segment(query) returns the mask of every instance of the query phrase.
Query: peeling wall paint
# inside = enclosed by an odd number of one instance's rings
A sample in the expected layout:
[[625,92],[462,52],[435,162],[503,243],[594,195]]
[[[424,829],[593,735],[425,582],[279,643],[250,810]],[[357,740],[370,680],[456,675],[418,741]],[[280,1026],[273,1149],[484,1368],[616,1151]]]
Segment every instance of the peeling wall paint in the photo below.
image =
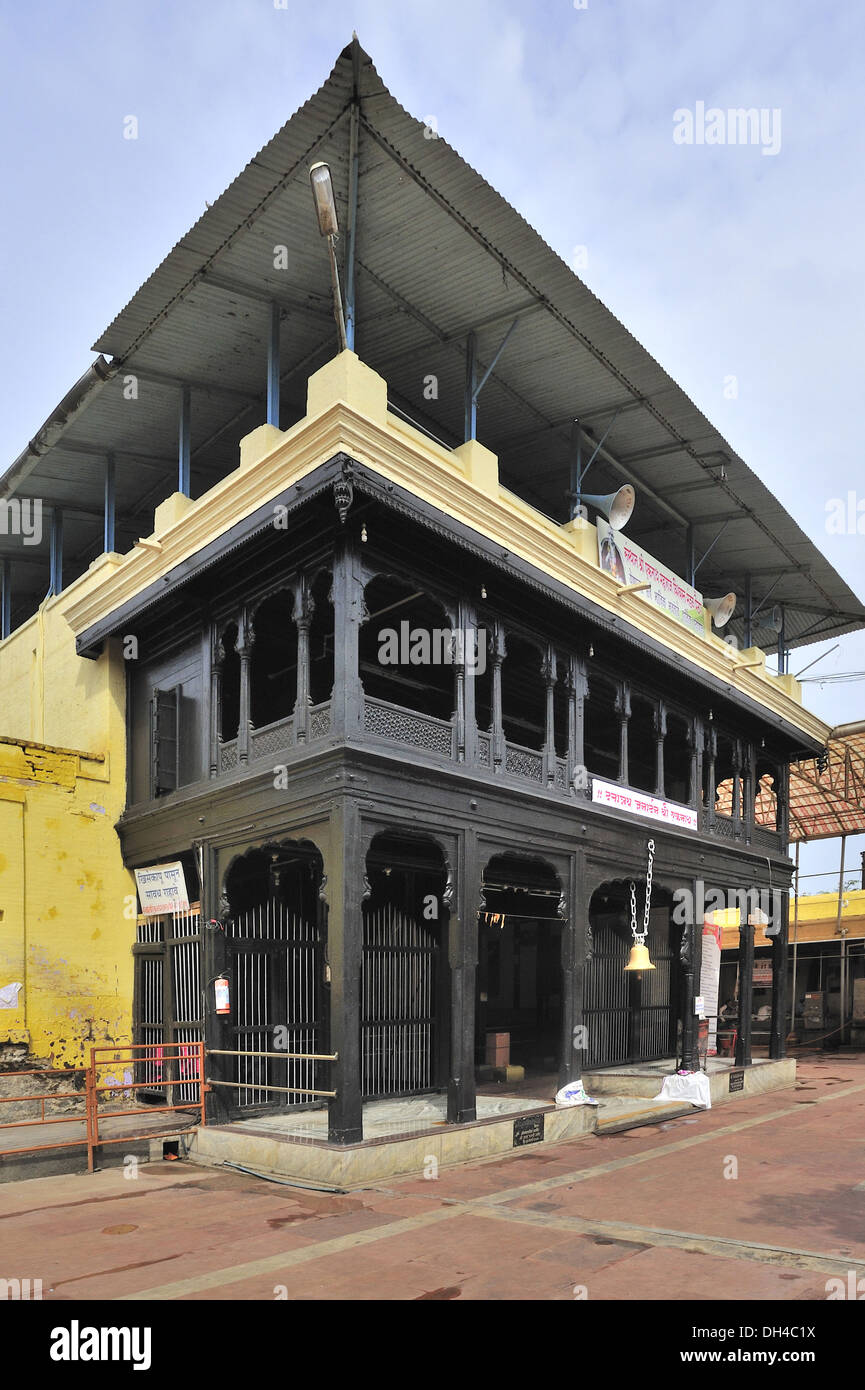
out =
[[90,1046],[131,1041],[132,947],[135,935],[134,880],[124,866],[114,825],[125,803],[125,682],[121,650],[112,642],[97,661],[86,661],[75,654],[74,637],[62,613],[69,594],[77,597],[86,577],[42,606],[38,615],[0,645],[0,985],[23,980],[17,1009],[0,1009],[0,1043],[27,1043],[30,1054],[59,1067],[87,1063]]

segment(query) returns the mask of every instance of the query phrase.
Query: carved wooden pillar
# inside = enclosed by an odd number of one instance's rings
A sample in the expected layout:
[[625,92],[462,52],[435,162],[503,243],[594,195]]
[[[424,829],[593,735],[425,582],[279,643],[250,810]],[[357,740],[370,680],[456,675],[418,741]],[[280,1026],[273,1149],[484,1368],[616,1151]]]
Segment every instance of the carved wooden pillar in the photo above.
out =
[[334,679],[331,722],[332,731],[346,739],[359,732],[362,726],[363,708],[363,694],[359,671],[359,630],[366,616],[362,572],[352,537],[344,532],[339,538],[334,559],[331,596],[334,609]]
[[585,701],[589,691],[584,662],[578,656],[570,656],[567,673],[568,705],[568,732],[567,781],[568,789],[583,792],[587,791],[588,781],[585,771],[585,752],[584,741],[585,719]]
[[325,876],[319,893],[328,906],[327,957],[330,975],[329,1013],[330,1051],[338,1054],[337,1061],[331,1064],[330,1073],[336,1097],[329,1102],[328,1137],[330,1143],[355,1144],[363,1139],[360,1039],[360,983],[362,967],[363,910],[365,853],[360,816],[356,803],[346,799],[334,805],[331,812],[328,849],[324,857]]
[[570,860],[565,895],[567,908],[566,919],[562,928],[562,1007],[559,1082],[560,1088],[581,1078],[585,1039],[584,1034],[583,995],[586,953],[586,935],[588,919],[588,900],[586,892],[584,851],[578,850]]
[[702,782],[703,725],[700,720],[690,720],[687,726],[687,742],[690,753],[689,770],[689,795],[687,799],[689,805],[699,808],[701,802]]
[[756,818],[756,756],[755,747],[752,741],[748,741],[745,745],[745,754],[743,768],[743,806],[742,810],[746,843],[750,843],[753,837],[753,830]]
[[[682,1013],[682,1066],[689,1071],[697,1071],[699,1066],[697,1024],[695,1012],[695,997],[699,992],[702,949],[702,922],[696,921],[695,914],[691,912],[684,926],[679,955],[682,977],[681,1001]],[[691,880],[692,902],[696,904],[702,900],[698,880]]]
[[779,764],[777,768],[776,781],[776,829],[781,837],[782,847],[786,848],[789,842],[789,766],[785,764]]
[[660,702],[654,713],[654,722],[656,741],[656,780],[655,792],[658,797],[665,798],[664,742],[667,731],[666,709],[662,701]]
[[769,1054],[771,1059],[776,1060],[786,1057],[787,1017],[787,954],[789,911],[789,890],[774,893],[772,926],[778,928],[772,939],[772,1012]]
[[502,704],[501,667],[506,655],[506,646],[504,629],[497,620],[493,629],[490,655],[492,662],[492,734],[493,768],[495,772],[502,772],[505,765],[505,742],[502,721]]
[[625,681],[618,689],[615,702],[615,709],[619,719],[620,750],[619,755],[619,780],[622,784],[627,786],[629,782],[628,751],[628,722],[631,713],[629,684]]
[[749,907],[746,901],[740,907],[739,946],[738,960],[739,976],[739,1003],[738,1034],[735,1059],[737,1066],[751,1065],[751,1040],[753,996],[754,938],[754,927],[748,921]]
[[294,711],[294,730],[296,743],[306,743],[308,735],[310,700],[310,630],[314,609],[314,604],[307,576],[302,575],[295,588],[294,605],[294,619],[297,631],[297,684]]
[[238,732],[238,762],[242,765],[248,763],[251,725],[251,658],[254,641],[254,633],[252,617],[245,607],[242,612],[238,628],[237,649],[240,661],[239,723]]
[[541,665],[541,673],[545,683],[545,725],[543,755],[544,776],[547,787],[551,788],[555,781],[556,759],[554,719],[554,692],[557,676],[556,654],[553,646],[549,643],[545,649]]
[[450,1061],[447,1098],[447,1118],[449,1123],[466,1123],[476,1119],[475,1038],[475,986],[478,950],[478,910],[482,878],[476,831],[467,829],[459,845],[456,864],[456,912],[451,914],[448,937],[448,951],[450,970]]
[[706,804],[705,810],[706,818],[706,828],[710,830],[714,829],[715,821],[716,777],[715,768],[715,762],[717,754],[717,736],[714,727],[711,723],[705,732],[705,750],[707,761]]
[[214,625],[211,631],[211,658],[210,733],[210,748],[209,769],[211,778],[219,773],[219,753],[221,738],[222,698],[222,675],[225,653],[220,635]]
[[742,760],[742,747],[741,740],[737,738],[733,742],[732,765],[732,803],[731,812],[733,824],[733,833],[735,838],[741,838],[742,827],[741,784]]

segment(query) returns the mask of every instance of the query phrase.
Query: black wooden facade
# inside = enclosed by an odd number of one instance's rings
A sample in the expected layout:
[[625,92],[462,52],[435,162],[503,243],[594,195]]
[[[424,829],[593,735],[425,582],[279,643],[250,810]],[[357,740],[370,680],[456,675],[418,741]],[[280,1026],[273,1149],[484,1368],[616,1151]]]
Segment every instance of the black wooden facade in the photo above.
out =
[[[301,1088],[332,1090],[330,1139],[346,1144],[361,1137],[364,1098],[446,1089],[451,1122],[472,1120],[484,1034],[511,1018],[530,1056],[570,1082],[585,1068],[666,1056],[695,1065],[701,936],[691,921],[677,926],[670,908],[677,889],[781,889],[776,965],[786,960],[786,907],[792,869],[786,854],[786,778],[805,738],[796,728],[626,623],[341,454],[226,535],[78,644],[85,651],[111,635],[136,635],[138,658],[128,662],[129,798],[119,829],[130,868],[180,857],[200,879],[206,1039],[211,1048],[269,1051],[277,1028],[286,1051],[337,1052],[336,1063],[248,1062],[212,1057],[213,1078],[239,1084],[212,1093],[213,1115],[223,1117],[309,1100]],[[375,655],[383,626],[482,632],[485,658],[424,665],[383,666]],[[622,816],[591,801],[593,776],[695,808],[698,832]],[[636,880],[641,914],[649,837],[656,847],[649,946],[658,970],[651,976],[625,976],[629,882]],[[750,1063],[750,990],[753,931],[743,916],[740,1063]],[[776,796],[776,828],[754,824],[754,786],[768,776]],[[778,968],[770,1055],[784,1055],[784,970]],[[212,981],[226,971],[232,983],[232,1015],[214,1013]],[[730,816],[716,810],[716,788],[731,783]],[[263,1090],[267,1084],[297,1088],[291,1097]]]

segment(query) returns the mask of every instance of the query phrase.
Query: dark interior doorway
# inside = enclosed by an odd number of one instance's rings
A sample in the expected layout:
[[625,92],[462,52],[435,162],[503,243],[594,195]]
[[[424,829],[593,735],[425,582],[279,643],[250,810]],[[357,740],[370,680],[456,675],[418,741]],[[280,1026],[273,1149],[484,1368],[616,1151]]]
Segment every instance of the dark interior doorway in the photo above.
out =
[[447,869],[440,846],[428,839],[383,832],[374,838],[365,862],[370,892],[363,905],[363,951],[361,981],[361,1086],[364,1099],[429,1092],[445,1085],[447,1069],[449,997],[447,985]]
[[[584,1018],[588,1034],[585,1067],[593,1068],[673,1058],[678,1055],[681,985],[679,950],[682,928],[673,923],[669,894],[654,890],[647,942],[654,971],[626,972],[633,940],[630,925],[630,883],[618,882],[603,885],[593,896],[590,908],[592,950],[586,965],[584,999]],[[636,892],[637,924],[642,929],[646,885],[638,882]]]
[[499,856],[490,861],[484,874],[484,909],[479,913],[476,1018],[476,1066],[523,1066],[526,1076],[551,1074],[559,1068],[562,998],[561,943],[562,921],[558,914],[561,891],[555,872],[540,860],[529,861],[512,856]]

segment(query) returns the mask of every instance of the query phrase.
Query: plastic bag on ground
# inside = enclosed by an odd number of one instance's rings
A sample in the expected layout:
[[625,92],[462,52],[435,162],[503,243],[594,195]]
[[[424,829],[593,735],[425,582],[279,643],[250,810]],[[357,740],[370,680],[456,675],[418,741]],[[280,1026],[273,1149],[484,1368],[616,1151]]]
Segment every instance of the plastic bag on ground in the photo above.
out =
[[560,1108],[582,1105],[598,1105],[598,1101],[588,1095],[585,1091],[582,1081],[577,1081],[568,1084],[557,1092],[555,1099],[556,1106]]

